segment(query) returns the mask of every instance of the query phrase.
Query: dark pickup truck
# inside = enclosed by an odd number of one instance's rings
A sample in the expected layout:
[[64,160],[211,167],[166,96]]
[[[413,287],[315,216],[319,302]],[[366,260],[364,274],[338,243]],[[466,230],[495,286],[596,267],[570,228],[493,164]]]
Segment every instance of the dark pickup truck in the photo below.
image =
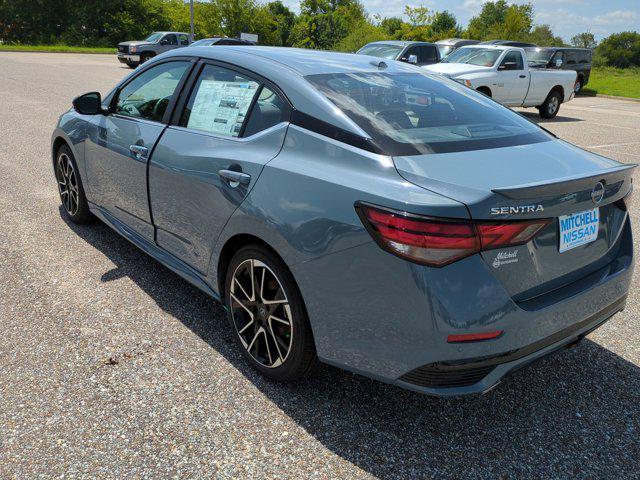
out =
[[369,43],[355,53],[360,54],[369,55],[382,58],[401,61],[421,66],[430,65],[439,62],[441,59],[439,51],[435,44],[426,42],[408,41],[396,41],[390,40],[388,41],[381,41]]
[[592,49],[557,47],[536,47],[534,48],[525,48],[526,57],[530,68],[559,69],[576,71],[577,75],[574,91],[576,94],[588,83],[590,75],[592,62]]
[[154,32],[144,40],[140,41],[132,41],[122,42],[118,44],[118,48],[117,57],[119,61],[133,68],[143,63],[150,58],[166,51],[178,48],[185,47],[190,45],[189,34],[182,32]]

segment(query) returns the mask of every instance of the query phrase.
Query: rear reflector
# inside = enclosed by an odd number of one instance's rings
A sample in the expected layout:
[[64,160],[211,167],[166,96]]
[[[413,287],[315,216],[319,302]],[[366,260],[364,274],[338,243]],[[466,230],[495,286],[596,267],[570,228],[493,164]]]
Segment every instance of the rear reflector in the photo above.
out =
[[492,339],[497,338],[502,335],[503,331],[499,329],[498,331],[478,333],[466,334],[453,334],[447,336],[447,342],[449,343],[472,342]]
[[436,267],[440,267],[481,251],[526,243],[547,224],[548,220],[541,220],[510,222],[474,222],[470,220],[457,220],[426,217],[369,205],[357,203],[356,210],[364,225],[381,248],[400,257],[418,263]]

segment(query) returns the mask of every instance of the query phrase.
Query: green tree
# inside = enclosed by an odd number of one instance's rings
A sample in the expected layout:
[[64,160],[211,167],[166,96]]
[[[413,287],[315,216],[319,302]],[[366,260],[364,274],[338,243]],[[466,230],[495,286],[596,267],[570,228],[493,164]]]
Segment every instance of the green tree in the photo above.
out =
[[301,0],[301,12],[296,21],[291,36],[291,43],[298,47],[322,49],[331,49],[350,33],[362,25],[362,21],[368,21],[363,5],[357,0]]
[[531,42],[541,46],[565,46],[564,40],[560,37],[554,35],[549,25],[543,24],[534,27],[528,37],[528,40]]
[[447,38],[458,37],[461,35],[461,28],[458,26],[456,18],[453,14],[445,10],[441,12],[436,12],[433,16],[430,28],[432,40],[438,40]]
[[533,6],[529,3],[521,5],[512,4],[510,5],[504,0],[484,2],[480,14],[471,19],[466,33],[466,37],[481,40],[499,39],[520,40],[525,40],[530,33],[533,22]]
[[592,49],[596,47],[597,43],[594,36],[591,32],[584,32],[576,35],[571,38],[571,45],[580,48],[587,48]]
[[294,13],[279,0],[270,2],[266,5],[266,9],[270,17],[270,23],[275,39],[275,45],[282,46],[291,46],[290,38],[296,17]]
[[626,68],[632,66],[640,66],[640,33],[628,31],[613,34],[601,41],[597,48],[596,53],[607,65],[622,68]]
[[378,25],[383,31],[387,37],[393,38],[397,38],[403,28],[404,22],[401,18],[397,17],[390,17],[381,19],[380,20],[378,16]]

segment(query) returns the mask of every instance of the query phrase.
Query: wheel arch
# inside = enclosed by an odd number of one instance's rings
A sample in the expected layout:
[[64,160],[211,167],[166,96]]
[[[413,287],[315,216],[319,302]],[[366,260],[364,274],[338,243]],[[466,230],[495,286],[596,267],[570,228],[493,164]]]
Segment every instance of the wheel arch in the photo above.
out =
[[222,246],[218,256],[215,275],[217,280],[218,292],[221,298],[224,298],[225,292],[225,281],[228,268],[233,257],[241,248],[250,245],[258,245],[269,250],[271,252],[286,265],[288,265],[275,248],[270,245],[267,241],[255,235],[248,233],[237,233],[226,240]]
[[490,88],[486,86],[480,86],[476,88],[476,92],[477,91],[486,95],[492,98],[492,92]]
[[563,103],[565,100],[565,92],[564,88],[560,85],[555,85],[550,91],[547,97],[552,93],[554,92],[558,92],[560,95]]

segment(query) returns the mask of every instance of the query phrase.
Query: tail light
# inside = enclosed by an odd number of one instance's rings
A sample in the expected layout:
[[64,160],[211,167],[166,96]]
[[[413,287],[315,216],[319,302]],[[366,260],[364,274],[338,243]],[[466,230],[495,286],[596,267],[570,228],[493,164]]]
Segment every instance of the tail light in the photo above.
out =
[[362,222],[379,246],[390,253],[414,262],[435,267],[440,267],[481,251],[522,244],[527,242],[549,223],[549,219],[509,222],[476,222],[469,220],[454,220],[421,216],[399,211],[357,203],[356,210]]

